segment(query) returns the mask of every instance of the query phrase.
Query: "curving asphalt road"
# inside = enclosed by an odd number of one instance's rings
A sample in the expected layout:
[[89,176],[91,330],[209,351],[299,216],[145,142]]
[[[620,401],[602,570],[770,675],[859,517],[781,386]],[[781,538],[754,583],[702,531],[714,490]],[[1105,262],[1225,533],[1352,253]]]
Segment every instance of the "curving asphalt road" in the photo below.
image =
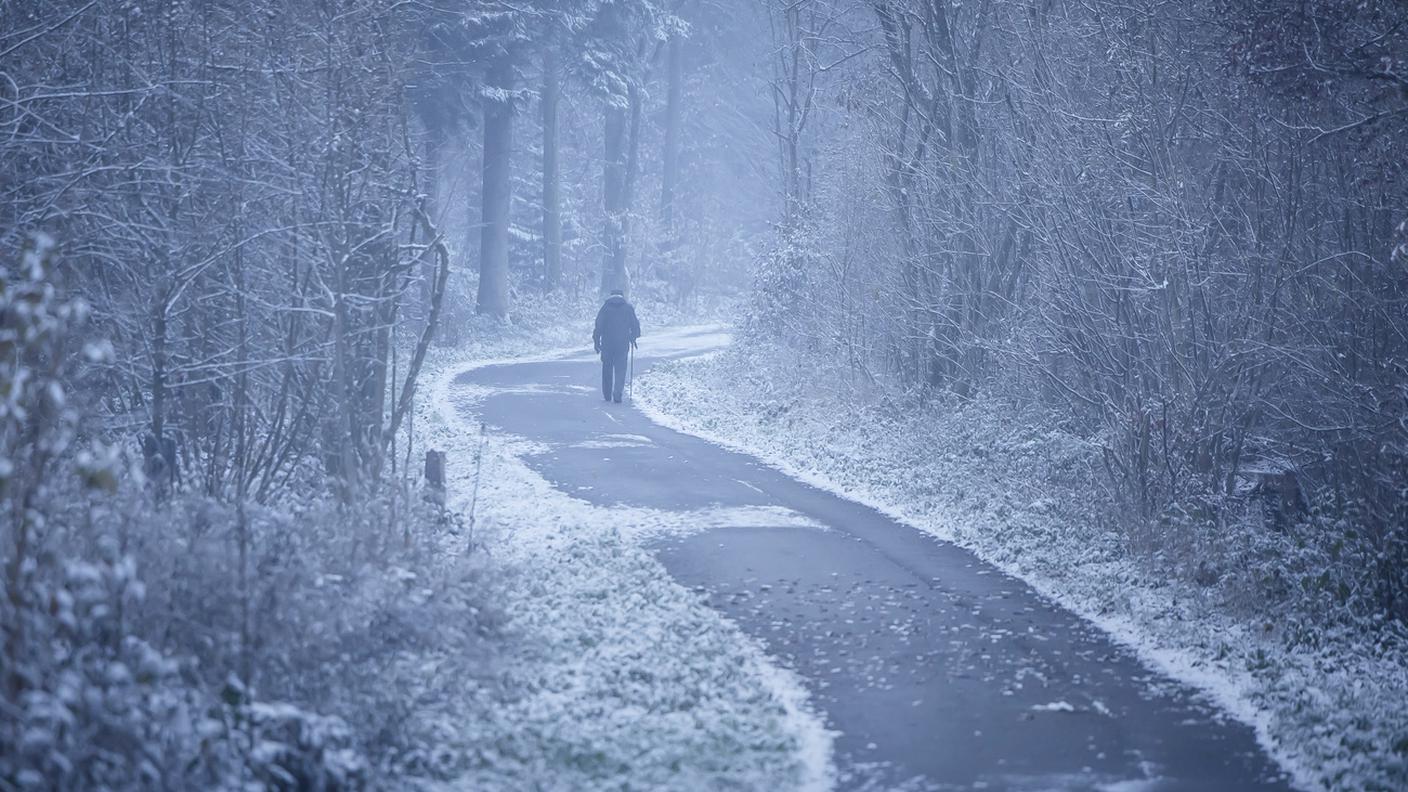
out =
[[[589,354],[553,361],[496,365],[463,372],[455,382],[494,389],[478,408],[491,430],[533,439],[549,449],[525,460],[558,488],[598,505],[624,504],[676,510],[764,506],[789,510],[801,518],[784,527],[739,524],[655,543],[655,554],[680,582],[707,593],[708,600],[802,676],[829,727],[837,731],[838,788],[846,790],[1288,790],[1289,782],[1257,746],[1251,729],[1224,716],[1190,689],[1150,670],[1108,636],[958,547],[942,542],[866,507],[798,482],[752,459],[654,424],[630,405],[605,404],[598,393],[599,367]],[[651,352],[650,338],[643,339],[637,375],[658,359],[692,353],[714,341],[683,334],[675,348]]]

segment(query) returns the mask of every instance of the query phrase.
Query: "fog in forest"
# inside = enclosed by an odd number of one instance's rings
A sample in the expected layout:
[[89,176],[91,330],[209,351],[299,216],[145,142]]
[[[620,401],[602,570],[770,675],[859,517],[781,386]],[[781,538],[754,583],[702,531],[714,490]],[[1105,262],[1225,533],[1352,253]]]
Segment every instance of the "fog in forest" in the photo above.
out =
[[1388,0],[0,0],[0,790],[443,790],[1406,789],[1408,766],[1408,4]]

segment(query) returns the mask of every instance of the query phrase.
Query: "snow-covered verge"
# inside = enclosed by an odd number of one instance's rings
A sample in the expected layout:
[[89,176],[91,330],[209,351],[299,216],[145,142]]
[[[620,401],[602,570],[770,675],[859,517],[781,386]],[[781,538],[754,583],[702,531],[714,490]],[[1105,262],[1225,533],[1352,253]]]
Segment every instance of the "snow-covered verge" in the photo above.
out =
[[818,388],[818,368],[787,350],[748,348],[658,366],[637,382],[637,404],[660,423],[756,456],[798,478],[869,504],[909,524],[965,547],[1090,620],[1134,648],[1149,665],[1201,689],[1232,715],[1253,725],[1261,742],[1302,787],[1342,790],[1408,789],[1408,641],[1392,623],[1336,616],[1324,570],[1339,550],[1320,526],[1283,531],[1219,532],[1171,520],[1159,526],[1130,525],[1108,493],[1097,449],[1059,429],[1051,417],[994,402],[938,404],[892,395],[836,395],[845,388]]
[[[481,445],[473,415],[475,393],[452,384],[466,365],[441,363],[430,378],[418,422],[421,442],[447,452],[447,505],[465,515],[474,503],[474,527],[444,545],[445,554],[488,555],[503,586],[494,594],[505,621],[493,682],[467,681],[458,700],[439,715],[447,745],[453,745],[453,778],[439,786],[446,789],[826,789],[830,783],[830,736],[807,708],[804,691],[788,673],[771,665],[758,646],[691,592],[679,586],[638,542],[644,534],[693,529],[677,517],[645,510],[602,509],[558,491],[521,461],[530,444],[497,434]],[[483,477],[476,493],[476,470]]]

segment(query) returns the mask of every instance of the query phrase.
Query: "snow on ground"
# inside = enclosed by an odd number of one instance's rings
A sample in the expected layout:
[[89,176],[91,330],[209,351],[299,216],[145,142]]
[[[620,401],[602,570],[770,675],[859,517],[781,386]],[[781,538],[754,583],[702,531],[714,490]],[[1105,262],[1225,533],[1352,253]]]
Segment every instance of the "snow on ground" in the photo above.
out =
[[[772,664],[758,644],[676,582],[641,545],[642,538],[664,532],[692,531],[745,518],[755,525],[808,525],[810,521],[786,510],[754,509],[747,516],[710,510],[688,513],[598,507],[559,491],[522,461],[536,447],[523,440],[496,434],[482,441],[472,411],[484,391],[455,385],[453,379],[472,364],[442,362],[426,379],[428,389],[417,420],[420,443],[447,451],[447,505],[466,516],[472,499],[476,500],[474,537],[462,534],[445,550],[461,553],[471,542],[503,568],[508,642],[498,685],[491,689],[468,682],[458,729],[465,747],[457,780],[441,788],[485,790],[552,789],[828,789],[832,784],[831,735],[809,709],[805,691],[791,673]],[[482,442],[482,483],[476,495],[474,461]],[[635,444],[645,439],[621,435],[613,441]]]
[[1039,431],[981,404],[962,411],[896,409],[895,405],[868,405],[818,395],[814,373],[795,360],[750,360],[748,351],[731,352],[661,365],[637,382],[636,405],[661,424],[755,456],[798,479],[870,505],[898,520],[965,547],[1130,645],[1149,666],[1204,691],[1229,714],[1253,726],[1262,745],[1305,789],[1408,789],[1408,666],[1403,649],[1383,636],[1336,634],[1316,648],[1287,648],[1270,623],[1234,617],[1222,594],[1173,581],[1150,571],[1158,566],[1135,559],[1118,528],[1095,520],[1099,470],[1091,449],[1076,438]]
[[629,434],[607,434],[596,440],[589,440],[574,444],[574,448],[593,449],[599,449],[645,447],[653,445],[652,441],[644,436]]

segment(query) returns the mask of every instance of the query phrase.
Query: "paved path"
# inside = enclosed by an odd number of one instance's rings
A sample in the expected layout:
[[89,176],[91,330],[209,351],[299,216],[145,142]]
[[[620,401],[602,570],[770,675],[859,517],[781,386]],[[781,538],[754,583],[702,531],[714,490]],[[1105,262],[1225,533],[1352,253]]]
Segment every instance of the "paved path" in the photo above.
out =
[[[678,581],[706,592],[711,602],[803,677],[830,728],[837,730],[836,755],[841,789],[1192,790],[1285,790],[1287,782],[1257,747],[1250,729],[1223,717],[1190,690],[1146,668],[1101,632],[960,548],[943,543],[853,502],[802,484],[752,459],[654,424],[629,405],[605,404],[596,390],[600,367],[586,355],[567,360],[500,365],[464,372],[456,382],[503,389],[481,403],[482,417],[493,430],[529,438],[549,449],[525,460],[560,489],[596,504],[690,510],[714,507],[781,507],[802,516],[789,527],[736,525],[656,543],[657,555]],[[656,358],[637,359],[637,375]]]

